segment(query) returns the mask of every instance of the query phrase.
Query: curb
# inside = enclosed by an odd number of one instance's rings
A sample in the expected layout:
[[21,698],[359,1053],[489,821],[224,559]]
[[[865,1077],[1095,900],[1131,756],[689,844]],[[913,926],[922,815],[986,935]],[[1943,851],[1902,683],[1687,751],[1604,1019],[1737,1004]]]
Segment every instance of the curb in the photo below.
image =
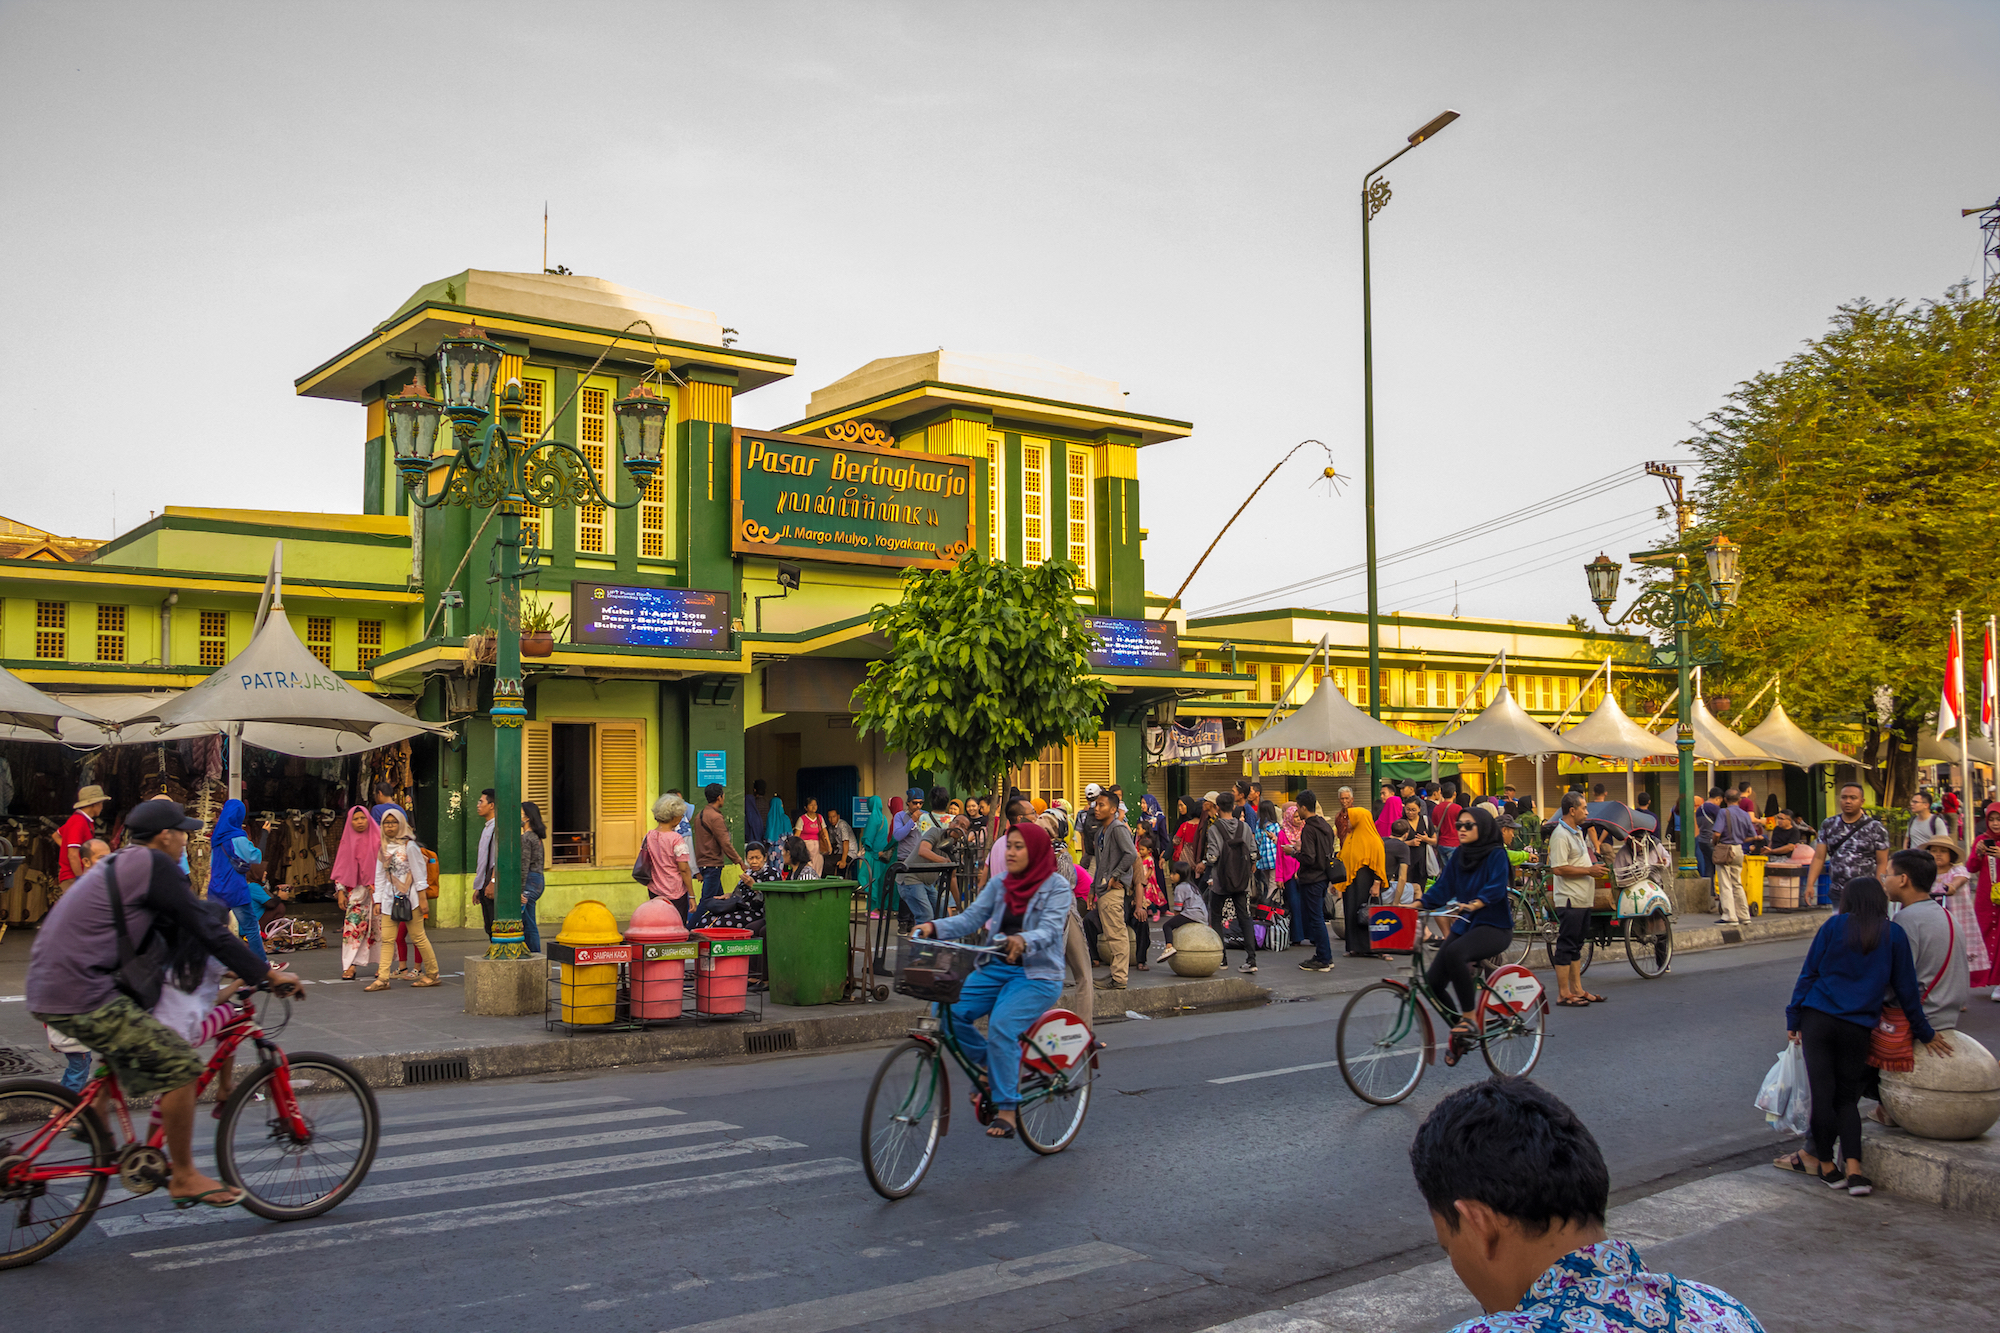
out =
[[1776,915],[1754,916],[1746,925],[1738,927],[1704,926],[1675,931],[1674,952],[1695,952],[1813,935],[1828,917],[1828,911],[1815,909]]
[[1864,1158],[1868,1175],[1881,1189],[1898,1196],[1987,1219],[2000,1220],[2000,1143],[1986,1137],[1960,1142],[1919,1139],[1905,1131],[1864,1121]]

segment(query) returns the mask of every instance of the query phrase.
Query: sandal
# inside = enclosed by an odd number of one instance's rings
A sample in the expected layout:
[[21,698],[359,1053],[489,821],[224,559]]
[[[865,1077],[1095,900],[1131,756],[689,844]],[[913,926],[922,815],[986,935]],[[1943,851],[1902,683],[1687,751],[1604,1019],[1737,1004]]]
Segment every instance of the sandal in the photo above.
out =
[[390,989],[389,981],[379,978],[363,988],[366,992],[382,991]]
[[436,976],[420,978],[411,982],[411,988],[421,988],[438,986],[442,984]]
[[1591,1000],[1586,997],[1564,997],[1557,1001],[1558,1007],[1589,1007]]
[[350,967],[343,970],[340,980],[351,980],[355,979],[355,973],[354,968]]
[[1469,1041],[1474,1033],[1469,1026],[1462,1025],[1451,1028],[1444,1058],[1447,1067],[1455,1066],[1469,1050]]
[[[190,1196],[170,1196],[176,1211],[202,1206],[217,1208],[228,1208],[240,1205],[248,1194],[242,1189],[219,1187]],[[228,1196],[225,1202],[216,1196]]]
[[1016,1129],[1006,1122],[996,1119],[986,1130],[986,1136],[993,1139],[1009,1140],[1016,1138]]
[[1588,1003],[1601,1003],[1606,1002],[1607,997],[1587,992],[1581,993],[1581,998]]
[[1828,1163],[1821,1163],[1821,1170],[1815,1171],[1804,1165],[1802,1151],[1795,1151],[1773,1161],[1773,1165],[1783,1171],[1808,1175],[1833,1188],[1844,1188],[1846,1176],[1842,1171]]

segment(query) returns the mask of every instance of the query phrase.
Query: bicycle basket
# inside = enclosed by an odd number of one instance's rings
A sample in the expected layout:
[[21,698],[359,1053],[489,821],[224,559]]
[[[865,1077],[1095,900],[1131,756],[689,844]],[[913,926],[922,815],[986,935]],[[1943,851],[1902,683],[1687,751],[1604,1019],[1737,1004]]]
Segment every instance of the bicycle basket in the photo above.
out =
[[972,972],[978,955],[970,951],[930,941],[911,938],[903,942],[893,985],[896,992],[922,1000],[948,1003],[958,999],[964,981]]

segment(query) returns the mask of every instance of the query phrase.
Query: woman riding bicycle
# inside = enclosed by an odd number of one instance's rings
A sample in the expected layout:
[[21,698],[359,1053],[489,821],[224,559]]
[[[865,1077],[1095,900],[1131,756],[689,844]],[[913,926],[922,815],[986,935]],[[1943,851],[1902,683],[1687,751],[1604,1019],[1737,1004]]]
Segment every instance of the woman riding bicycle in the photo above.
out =
[[1472,964],[1504,952],[1512,940],[1512,912],[1509,897],[1511,868],[1495,817],[1486,807],[1477,805],[1461,810],[1455,824],[1461,841],[1422,900],[1423,908],[1434,911],[1448,903],[1464,905],[1450,935],[1427,970],[1425,979],[1433,994],[1443,998],[1447,981],[1456,998],[1460,1020],[1453,1026],[1445,1061],[1454,1066],[1466,1047],[1464,1039],[1474,1035],[1470,1014],[1476,1002]]
[[[1010,1139],[1016,1136],[1020,1042],[1027,1029],[1058,1000],[1065,977],[1063,946],[1072,893],[1071,884],[1056,873],[1055,847],[1047,831],[1033,823],[1016,823],[1005,839],[1005,875],[991,877],[972,904],[958,915],[917,925],[912,936],[960,939],[989,930],[1002,949],[1000,957],[986,957],[964,983],[958,1001],[943,1010],[952,1033],[970,1064],[987,1063],[989,1096],[998,1118],[987,1130],[989,1137]],[[989,1033],[983,1038],[973,1024],[978,1017],[989,1017]]]

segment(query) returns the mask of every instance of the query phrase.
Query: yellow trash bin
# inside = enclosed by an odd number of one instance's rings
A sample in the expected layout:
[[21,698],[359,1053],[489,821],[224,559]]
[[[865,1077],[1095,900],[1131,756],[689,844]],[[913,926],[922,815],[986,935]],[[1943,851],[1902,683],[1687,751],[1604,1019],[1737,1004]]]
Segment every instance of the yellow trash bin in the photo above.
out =
[[620,959],[628,950],[611,909],[597,900],[583,900],[565,918],[555,943],[563,948],[551,952],[561,961],[558,985],[558,1009],[560,1021],[574,1025],[608,1025],[616,1020]]
[[1744,860],[1742,880],[1745,895],[1751,915],[1761,915],[1763,910],[1765,871],[1768,858],[1764,856],[1745,856]]

